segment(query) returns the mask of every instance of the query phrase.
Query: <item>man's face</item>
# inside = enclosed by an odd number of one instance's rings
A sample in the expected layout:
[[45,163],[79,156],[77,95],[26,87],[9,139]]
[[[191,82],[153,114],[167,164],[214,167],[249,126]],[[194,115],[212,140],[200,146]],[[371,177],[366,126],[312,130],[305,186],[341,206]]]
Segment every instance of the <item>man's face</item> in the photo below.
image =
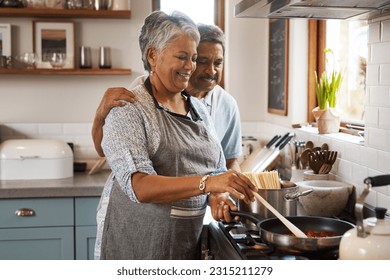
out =
[[221,81],[222,75],[224,58],[223,53],[223,49],[221,44],[209,42],[201,42],[197,48],[198,54],[196,68],[190,79],[191,86],[197,90],[207,92],[211,90]]

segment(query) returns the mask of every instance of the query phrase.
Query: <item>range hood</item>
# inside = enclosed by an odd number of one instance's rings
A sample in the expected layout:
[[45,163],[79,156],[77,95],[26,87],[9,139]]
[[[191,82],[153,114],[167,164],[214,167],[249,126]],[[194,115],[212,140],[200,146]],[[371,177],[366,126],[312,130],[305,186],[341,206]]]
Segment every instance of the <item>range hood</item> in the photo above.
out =
[[297,18],[320,19],[368,20],[390,14],[390,0],[244,0],[235,5],[234,13],[236,17],[257,18]]

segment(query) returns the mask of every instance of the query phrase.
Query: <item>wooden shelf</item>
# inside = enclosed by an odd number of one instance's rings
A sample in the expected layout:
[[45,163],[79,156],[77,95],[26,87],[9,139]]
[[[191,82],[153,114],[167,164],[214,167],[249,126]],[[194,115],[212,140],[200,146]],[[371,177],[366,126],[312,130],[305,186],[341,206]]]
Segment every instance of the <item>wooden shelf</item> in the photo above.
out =
[[0,68],[0,75],[4,74],[21,75],[131,75],[131,69],[16,69]]
[[28,17],[51,18],[90,18],[123,19],[129,19],[131,16],[131,10],[92,10],[82,9],[78,10],[74,9],[44,9],[22,8],[0,8],[0,17]]

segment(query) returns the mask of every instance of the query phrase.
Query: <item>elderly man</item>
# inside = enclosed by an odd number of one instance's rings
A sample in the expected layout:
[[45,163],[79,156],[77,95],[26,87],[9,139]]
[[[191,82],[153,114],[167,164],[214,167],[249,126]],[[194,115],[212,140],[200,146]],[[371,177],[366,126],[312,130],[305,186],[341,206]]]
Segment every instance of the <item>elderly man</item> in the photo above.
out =
[[[225,48],[225,40],[223,32],[218,26],[199,24],[198,27],[201,37],[197,51],[198,53],[196,70],[193,73],[186,91],[193,96],[199,98],[206,106],[211,116],[226,159],[226,164],[228,169],[240,170],[237,158],[241,155],[241,127],[239,110],[235,99],[220,86],[218,84],[222,78]],[[122,100],[131,102],[135,102],[136,98],[133,93],[124,88],[109,88],[105,93],[96,113],[93,125],[92,134],[96,150],[100,156],[104,156],[101,146],[102,135],[103,135],[102,129],[106,117],[112,107],[125,105]],[[145,77],[143,76],[138,78],[133,82],[138,83],[143,83]]]

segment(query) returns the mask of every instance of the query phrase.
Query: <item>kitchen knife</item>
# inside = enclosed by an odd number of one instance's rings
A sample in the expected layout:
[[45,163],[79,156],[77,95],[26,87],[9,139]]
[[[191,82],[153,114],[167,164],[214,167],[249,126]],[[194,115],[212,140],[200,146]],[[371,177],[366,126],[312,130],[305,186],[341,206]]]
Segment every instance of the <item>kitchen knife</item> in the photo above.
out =
[[287,134],[283,136],[281,140],[278,141],[274,148],[268,155],[265,159],[256,165],[252,172],[263,172],[277,157],[280,153],[280,152],[294,136],[294,133],[287,133]]
[[279,139],[276,143],[274,148],[273,149],[269,149],[265,155],[264,154],[263,158],[259,158],[255,161],[253,161],[254,163],[250,166],[249,170],[244,170],[250,172],[254,172],[254,170],[258,168],[272,153],[276,148],[280,146],[283,141],[288,137],[290,133],[287,133]]
[[240,166],[242,172],[250,172],[253,168],[256,163],[260,160],[263,155],[267,153],[273,145],[281,136],[279,135],[275,135],[265,146],[261,148],[261,147],[252,152],[248,157]]

